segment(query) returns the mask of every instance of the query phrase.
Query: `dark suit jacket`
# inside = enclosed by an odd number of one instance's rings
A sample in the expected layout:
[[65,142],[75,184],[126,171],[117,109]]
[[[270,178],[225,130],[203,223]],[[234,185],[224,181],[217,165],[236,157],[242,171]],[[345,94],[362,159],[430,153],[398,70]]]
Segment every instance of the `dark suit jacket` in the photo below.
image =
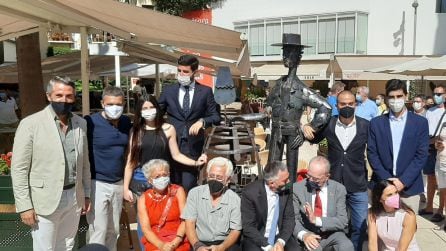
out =
[[327,199],[327,216],[321,218],[322,222],[322,226],[318,227],[310,222],[306,214],[304,207],[306,203],[312,204],[312,195],[314,192],[308,188],[306,182],[308,181],[306,180],[293,184],[293,201],[296,224],[294,232],[294,236],[297,240],[300,231],[309,231],[318,234],[334,232],[342,232],[346,230],[348,226],[348,217],[346,207],[346,191],[343,185],[333,180],[329,180],[327,184],[327,190],[328,194]]
[[367,169],[364,155],[368,137],[369,120],[364,119],[356,116],[356,134],[352,141],[345,152],[336,134],[335,130],[338,117],[332,117],[327,126],[317,134],[314,140],[316,143],[327,137],[328,145],[328,159],[331,165],[330,174],[330,178],[344,185],[349,193],[362,192],[367,191]]
[[[179,92],[180,86],[178,83],[164,87],[159,102],[162,110],[167,112],[169,121],[175,128],[177,133],[177,140],[179,145],[181,138],[181,134],[186,126],[187,133],[192,124],[193,124],[201,118],[203,118],[205,122],[205,126],[208,127],[219,124],[220,120],[220,116],[217,111],[213,93],[211,88],[202,85],[195,81],[195,88],[190,111],[188,115],[185,116],[179,103]],[[204,130],[200,130],[199,134],[195,136],[188,135],[188,141],[189,153],[185,153],[185,154],[195,158],[201,155],[205,139],[204,134]]]
[[424,190],[421,171],[427,160],[428,156],[429,141],[428,130],[428,122],[424,117],[408,112],[406,123],[396,165],[396,176],[394,176],[392,171],[393,167],[393,153],[392,138],[389,119],[389,114],[379,116],[372,119],[370,123],[368,143],[368,159],[373,170],[372,185],[378,181],[394,177],[398,177],[405,187],[402,195],[410,196],[422,193]]
[[[247,185],[242,192],[241,205],[241,211],[243,231],[243,237],[249,239],[259,247],[268,246],[268,239],[264,236],[268,210],[265,182],[262,178]],[[278,239],[283,239],[286,243],[291,236],[295,225],[293,203],[292,198],[292,194],[290,190],[286,190],[283,192],[279,193],[279,202],[280,206],[278,227],[279,229],[279,234],[275,237]]]

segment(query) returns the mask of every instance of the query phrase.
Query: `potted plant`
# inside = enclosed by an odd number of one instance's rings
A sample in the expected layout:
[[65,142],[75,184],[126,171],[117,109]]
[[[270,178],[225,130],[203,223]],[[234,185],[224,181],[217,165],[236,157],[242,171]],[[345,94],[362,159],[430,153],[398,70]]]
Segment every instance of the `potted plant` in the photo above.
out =
[[9,153],[0,155],[0,204],[14,204],[14,198],[12,188],[12,183],[10,174],[12,153],[10,151]]

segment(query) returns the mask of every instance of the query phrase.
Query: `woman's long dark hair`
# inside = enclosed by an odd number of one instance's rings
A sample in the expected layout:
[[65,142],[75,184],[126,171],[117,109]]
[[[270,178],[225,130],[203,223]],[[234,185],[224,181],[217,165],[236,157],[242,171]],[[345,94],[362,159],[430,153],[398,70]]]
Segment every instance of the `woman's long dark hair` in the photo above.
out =
[[[381,202],[381,199],[384,189],[391,185],[395,185],[392,181],[388,180],[382,180],[376,184],[375,185],[372,191],[370,214],[371,212],[373,218],[385,211],[385,210]],[[414,212],[413,211],[413,210],[401,201],[400,202],[400,208],[406,211]]]
[[141,155],[141,151],[142,139],[144,135],[145,125],[145,119],[141,116],[142,108],[145,102],[151,102],[155,108],[157,112],[155,120],[155,130],[158,131],[162,130],[162,126],[164,123],[163,113],[156,99],[153,95],[143,95],[138,101],[135,108],[135,112],[132,129],[130,135],[131,142],[129,142],[129,155],[130,160],[129,162],[131,167],[134,168],[139,164]]

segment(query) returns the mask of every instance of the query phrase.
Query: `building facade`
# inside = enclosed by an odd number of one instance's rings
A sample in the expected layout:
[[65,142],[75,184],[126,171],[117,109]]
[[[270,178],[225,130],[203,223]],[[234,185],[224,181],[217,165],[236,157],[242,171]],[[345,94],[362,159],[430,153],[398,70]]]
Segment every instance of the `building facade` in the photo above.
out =
[[[253,69],[260,79],[271,80],[283,74],[281,63],[281,48],[270,45],[281,41],[282,33],[297,33],[301,34],[303,44],[313,46],[305,49],[302,65],[298,75],[310,85],[319,82],[327,82],[330,77],[347,81],[355,81],[361,85],[370,85],[373,92],[372,82],[381,87],[385,81],[396,76],[387,74],[374,74],[363,72],[369,69],[406,61],[420,55],[435,56],[446,54],[446,0],[425,0],[421,1],[407,0],[339,0],[335,1],[329,0],[308,1],[304,0],[226,0],[222,7],[213,10],[213,25],[242,32],[248,41]],[[416,77],[397,76],[406,79],[416,79]]]

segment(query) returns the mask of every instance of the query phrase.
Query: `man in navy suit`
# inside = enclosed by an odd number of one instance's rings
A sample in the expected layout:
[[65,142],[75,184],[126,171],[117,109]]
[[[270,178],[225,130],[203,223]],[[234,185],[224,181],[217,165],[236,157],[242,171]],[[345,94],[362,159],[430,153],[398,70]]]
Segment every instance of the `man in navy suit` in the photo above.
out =
[[347,90],[339,93],[337,97],[337,107],[339,112],[339,116],[332,117],[327,126],[317,134],[315,139],[310,142],[317,143],[326,137],[328,143],[328,159],[331,165],[330,172],[330,178],[344,185],[347,191],[346,202],[350,211],[351,221],[351,240],[356,251],[362,250],[362,244],[366,235],[368,209],[367,176],[366,160],[364,155],[368,137],[369,121],[355,115],[356,102],[354,94]]
[[400,193],[403,202],[409,206],[416,212],[418,212],[420,195],[424,190],[421,171],[427,160],[429,143],[428,128],[428,121],[423,117],[409,112],[405,106],[405,102],[407,94],[407,90],[405,82],[397,79],[391,79],[386,84],[386,93],[391,111],[388,114],[377,117],[371,120],[370,125],[368,143],[368,159],[373,170],[372,183],[382,180],[392,180]]
[[[161,108],[167,113],[170,123],[175,127],[177,134],[177,141],[181,153],[191,158],[196,159],[201,155],[205,139],[205,134],[204,129],[220,122],[220,116],[217,110],[217,105],[214,99],[213,93],[211,88],[200,84],[194,80],[195,75],[199,65],[198,59],[191,55],[183,55],[178,60],[177,75],[177,83],[164,88],[159,101]],[[182,185],[187,192],[193,187],[196,186],[198,173],[197,168],[193,168],[176,163],[173,165],[173,176],[174,182]]]

